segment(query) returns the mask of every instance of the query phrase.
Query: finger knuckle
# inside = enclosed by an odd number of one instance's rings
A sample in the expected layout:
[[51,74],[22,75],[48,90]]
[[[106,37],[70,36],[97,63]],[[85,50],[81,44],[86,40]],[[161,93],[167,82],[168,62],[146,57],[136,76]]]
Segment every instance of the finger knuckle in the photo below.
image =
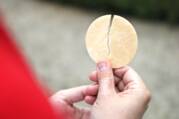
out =
[[115,78],[111,77],[106,77],[102,78],[102,80],[113,80]]
[[148,90],[146,90],[144,96],[144,98],[148,104],[151,100],[152,96],[150,91]]

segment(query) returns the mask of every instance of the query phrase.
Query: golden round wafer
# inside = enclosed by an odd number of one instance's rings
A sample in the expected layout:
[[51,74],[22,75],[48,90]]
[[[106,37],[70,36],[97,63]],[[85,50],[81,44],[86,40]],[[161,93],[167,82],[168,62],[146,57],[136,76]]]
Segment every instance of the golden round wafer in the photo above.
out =
[[131,23],[122,17],[120,16],[115,15],[113,16],[109,15],[105,15],[105,16],[100,17],[93,21],[89,27],[86,34],[86,47],[88,52],[90,56],[96,63],[100,61],[107,60],[105,59],[110,60],[111,64],[113,68],[118,68],[122,66],[127,65],[133,58],[136,52],[137,48],[137,35],[135,30]]

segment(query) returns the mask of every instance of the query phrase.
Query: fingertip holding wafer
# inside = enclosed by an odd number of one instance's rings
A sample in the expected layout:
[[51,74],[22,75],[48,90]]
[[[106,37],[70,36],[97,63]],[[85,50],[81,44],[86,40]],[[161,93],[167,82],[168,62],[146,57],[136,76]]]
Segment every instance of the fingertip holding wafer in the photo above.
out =
[[96,63],[105,59],[109,60],[111,62],[112,68],[118,68],[122,66],[127,65],[133,58],[136,53],[137,47],[137,35],[135,30],[131,23],[122,17],[120,16],[114,15],[113,17],[110,15],[105,15],[98,18],[92,22],[87,31],[86,36],[86,47],[88,52],[90,56]]

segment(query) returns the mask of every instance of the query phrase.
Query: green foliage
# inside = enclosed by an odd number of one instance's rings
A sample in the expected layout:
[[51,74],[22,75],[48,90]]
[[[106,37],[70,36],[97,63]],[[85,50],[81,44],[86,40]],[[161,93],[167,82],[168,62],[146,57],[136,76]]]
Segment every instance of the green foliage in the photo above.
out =
[[139,17],[145,18],[165,20],[172,22],[178,22],[179,20],[179,0],[52,0],[55,1],[67,4],[77,5],[85,8],[89,8],[97,10],[102,10],[105,12],[112,12],[118,14],[126,14]]

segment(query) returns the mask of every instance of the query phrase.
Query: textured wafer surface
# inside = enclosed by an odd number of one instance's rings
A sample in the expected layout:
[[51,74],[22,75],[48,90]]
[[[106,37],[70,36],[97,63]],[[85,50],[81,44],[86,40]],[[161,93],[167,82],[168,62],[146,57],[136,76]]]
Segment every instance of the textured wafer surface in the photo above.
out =
[[[111,15],[106,15],[98,18],[90,25],[86,35],[86,46],[89,54],[92,59],[96,62],[107,59],[110,60],[111,63],[113,68],[118,68],[122,66],[127,65],[133,58],[136,53],[137,47],[137,35],[135,30],[131,23],[122,17],[116,15],[113,17],[111,26],[109,26],[111,17]],[[109,34],[108,32],[109,30]]]

